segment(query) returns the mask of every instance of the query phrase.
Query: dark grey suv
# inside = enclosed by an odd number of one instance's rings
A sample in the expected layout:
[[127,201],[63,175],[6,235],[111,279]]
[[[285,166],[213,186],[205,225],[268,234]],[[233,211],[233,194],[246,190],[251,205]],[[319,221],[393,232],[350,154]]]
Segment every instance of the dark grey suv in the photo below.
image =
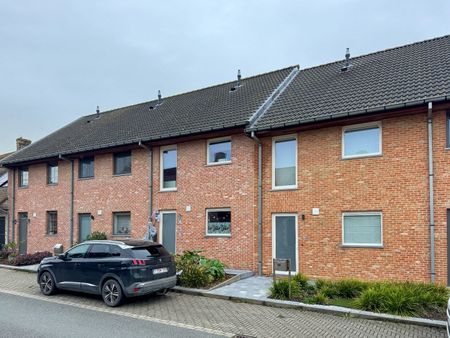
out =
[[102,295],[104,302],[109,306],[118,306],[124,297],[133,297],[158,292],[165,292],[176,285],[176,270],[173,258],[161,244],[148,241],[138,240],[118,241],[102,240],[100,241],[87,241],[73,247],[59,256],[46,258],[41,262],[38,271],[38,283],[43,294],[50,295],[61,289],[83,292]]

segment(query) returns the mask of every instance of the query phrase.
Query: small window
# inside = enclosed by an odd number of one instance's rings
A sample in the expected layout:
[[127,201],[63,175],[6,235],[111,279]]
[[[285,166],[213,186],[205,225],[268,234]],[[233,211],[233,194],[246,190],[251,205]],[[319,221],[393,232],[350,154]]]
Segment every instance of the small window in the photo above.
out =
[[88,258],[107,258],[112,256],[110,250],[109,245],[105,244],[93,244],[91,248],[88,255]]
[[231,236],[231,213],[230,209],[208,209],[206,215],[207,213],[207,236]]
[[356,246],[382,246],[382,214],[378,212],[366,212],[362,213],[343,213],[343,245]]
[[131,151],[126,152],[116,153],[114,155],[114,175],[126,175],[131,174],[131,169],[132,165],[131,160]]
[[72,249],[71,249],[66,253],[66,257],[69,258],[73,259],[78,258],[84,258],[89,246],[88,244],[83,244],[77,246]]
[[162,148],[161,151],[161,190],[176,190],[177,184],[177,150],[175,146],[170,148]]
[[272,177],[274,189],[293,188],[297,188],[297,140],[295,136],[286,137],[274,139],[273,144],[273,172]]
[[58,164],[49,164],[47,168],[47,183],[50,184],[57,184],[58,182]]
[[223,139],[221,140],[208,140],[208,146],[207,155],[208,159],[207,164],[220,164],[227,163],[231,162],[231,140],[227,139]]
[[131,227],[130,212],[117,212],[113,214],[114,221],[113,228],[113,235],[120,236],[129,236],[131,232]]
[[94,157],[86,157],[79,160],[79,178],[93,178],[94,176]]
[[447,145],[446,143],[447,148],[450,148],[450,111],[448,111],[446,117],[446,127],[447,141]]
[[57,234],[57,212],[55,211],[48,211],[47,214],[47,234],[49,235],[53,235]]
[[23,167],[19,169],[19,187],[28,187],[29,179],[29,174],[28,167]]
[[381,155],[381,128],[380,124],[370,124],[368,125],[351,126],[343,129],[343,155],[342,153],[343,158],[352,158],[374,156]]

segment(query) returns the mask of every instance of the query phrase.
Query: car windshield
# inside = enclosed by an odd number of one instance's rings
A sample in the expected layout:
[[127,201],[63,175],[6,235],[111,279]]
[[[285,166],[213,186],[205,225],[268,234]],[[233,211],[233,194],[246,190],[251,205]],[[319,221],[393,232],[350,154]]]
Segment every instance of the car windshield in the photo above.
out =
[[132,249],[133,255],[133,257],[140,259],[143,259],[153,257],[167,256],[170,255],[167,251],[163,246],[149,246],[147,247],[140,247],[134,248]]

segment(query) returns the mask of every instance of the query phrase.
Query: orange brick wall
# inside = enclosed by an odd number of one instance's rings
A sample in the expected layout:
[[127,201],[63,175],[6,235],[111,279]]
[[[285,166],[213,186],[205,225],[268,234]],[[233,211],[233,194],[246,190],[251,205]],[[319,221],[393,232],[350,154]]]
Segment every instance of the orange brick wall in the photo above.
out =
[[[272,213],[295,213],[299,214],[298,229],[299,267],[301,272],[313,277],[336,278],[352,277],[373,280],[395,279],[429,281],[429,257],[427,135],[426,113],[382,120],[382,157],[341,160],[342,127],[336,127],[298,132],[298,189],[287,191],[271,191],[272,177],[272,138],[263,138],[263,234],[264,266],[266,274],[271,272],[272,246]],[[442,112],[435,115],[435,149],[437,178],[436,203],[437,246],[437,280],[446,283],[446,237],[444,212],[450,205],[448,189],[449,185],[449,153],[444,151],[442,143],[445,135],[444,116]],[[342,211],[383,211],[383,248],[345,248],[341,246],[342,236]],[[312,216],[311,208],[320,208],[320,216]],[[306,215],[303,222],[301,214]]]
[[[263,252],[264,274],[271,274],[272,244],[272,213],[298,213],[298,249],[300,271],[313,277],[337,278],[352,277],[372,280],[401,279],[429,281],[429,245],[427,139],[426,113],[382,120],[383,157],[341,160],[341,126],[298,132],[298,189],[287,191],[272,191],[272,137],[263,137]],[[175,210],[177,214],[177,252],[196,249],[203,250],[205,255],[221,259],[230,267],[257,270],[257,148],[255,142],[242,133],[232,135],[232,163],[216,166],[206,166],[206,139],[177,143],[177,192],[160,192],[160,147],[153,148],[153,210]],[[95,179],[78,180],[78,160],[75,166],[74,240],[78,241],[78,213],[92,213],[92,231],[104,231],[111,237],[113,224],[112,213],[116,211],[131,211],[132,237],[143,238],[149,214],[148,207],[148,154],[146,150],[139,148],[132,151],[132,174],[127,176],[112,176],[113,158],[111,153],[95,156]],[[22,211],[29,212],[28,251],[50,250],[55,243],[63,243],[66,249],[69,244],[69,212],[70,190],[69,162],[59,161],[59,185],[49,187],[46,183],[46,164],[37,164],[29,167],[29,188],[16,188],[15,216]],[[447,283],[447,250],[446,211],[450,206],[449,178],[450,150],[445,150],[445,111],[437,111],[434,116],[435,198],[436,232],[436,279],[441,283]],[[346,211],[383,211],[383,248],[345,248],[341,246],[342,234],[341,214]],[[232,237],[206,237],[206,208],[232,208]],[[45,235],[47,210],[58,210],[58,234],[54,236]],[[311,208],[320,208],[320,216],[311,216]],[[186,212],[186,206],[191,206],[192,210]],[[16,242],[19,230],[16,225]]]

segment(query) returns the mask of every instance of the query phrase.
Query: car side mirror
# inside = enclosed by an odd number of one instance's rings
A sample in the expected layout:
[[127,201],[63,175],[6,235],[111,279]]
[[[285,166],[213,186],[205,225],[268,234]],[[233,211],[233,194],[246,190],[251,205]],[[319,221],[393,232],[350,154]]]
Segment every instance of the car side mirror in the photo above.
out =
[[62,260],[66,260],[66,254],[62,253],[64,254],[60,254],[59,253],[58,258]]

